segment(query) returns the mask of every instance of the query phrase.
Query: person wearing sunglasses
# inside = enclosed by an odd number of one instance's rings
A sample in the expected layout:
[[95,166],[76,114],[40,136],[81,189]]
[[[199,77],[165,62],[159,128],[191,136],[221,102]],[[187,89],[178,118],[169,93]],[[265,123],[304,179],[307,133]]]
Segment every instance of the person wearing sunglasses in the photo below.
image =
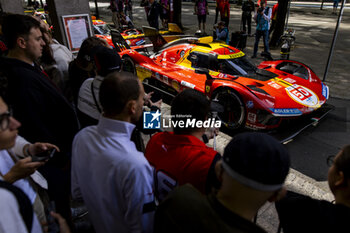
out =
[[334,201],[330,202],[323,200],[318,200],[313,198],[289,191],[284,199],[276,203],[276,207],[279,217],[281,226],[284,233],[295,232],[349,232],[349,226],[348,221],[350,218],[350,144],[343,147],[336,156],[331,156],[327,158],[327,163],[330,167],[328,171],[328,183],[331,191],[334,196]]

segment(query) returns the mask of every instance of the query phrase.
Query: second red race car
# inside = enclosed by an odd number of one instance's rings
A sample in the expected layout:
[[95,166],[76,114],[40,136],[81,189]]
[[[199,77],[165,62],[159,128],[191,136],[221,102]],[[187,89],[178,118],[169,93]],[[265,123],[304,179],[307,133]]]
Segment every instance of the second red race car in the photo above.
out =
[[135,51],[124,46],[120,53],[124,61],[124,70],[136,73],[141,81],[175,95],[185,89],[190,88],[200,91],[213,100],[221,104],[225,110],[217,114],[225,126],[231,129],[246,127],[252,129],[272,129],[278,127],[282,121],[310,114],[325,104],[329,96],[329,89],[308,66],[300,62],[288,60],[264,61],[257,67],[251,64],[242,51],[221,42],[213,41],[212,37],[197,38],[193,37],[182,38],[165,44],[161,42],[161,36],[152,40],[157,43],[157,52],[149,53]]
[[[139,46],[145,44],[145,37],[144,33],[140,30],[135,28],[123,28],[120,33],[121,35],[129,46],[133,47],[134,46]],[[111,32],[111,30],[107,23],[101,20],[98,20],[94,18],[92,19],[94,31],[95,36],[103,39],[106,40],[109,45],[114,48],[115,46],[112,41]],[[170,23],[168,25],[168,30],[164,31],[159,31],[159,34],[166,35],[172,35],[177,36],[174,38],[178,38],[177,34],[178,35],[182,35],[182,31],[176,24]]]

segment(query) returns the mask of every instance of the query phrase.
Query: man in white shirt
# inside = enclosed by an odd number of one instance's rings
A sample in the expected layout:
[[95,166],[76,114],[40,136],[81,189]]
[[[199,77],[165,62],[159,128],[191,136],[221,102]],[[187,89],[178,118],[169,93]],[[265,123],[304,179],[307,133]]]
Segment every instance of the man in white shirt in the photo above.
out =
[[108,75],[102,82],[99,95],[103,113],[99,121],[98,125],[86,127],[77,134],[73,142],[72,159],[72,198],[83,198],[88,210],[94,227],[97,233],[122,232],[152,232],[153,228],[154,201],[153,186],[153,171],[143,154],[136,149],[135,145],[130,139],[136,123],[141,116],[144,96],[144,89],[137,77],[130,73],[122,72],[115,72]]

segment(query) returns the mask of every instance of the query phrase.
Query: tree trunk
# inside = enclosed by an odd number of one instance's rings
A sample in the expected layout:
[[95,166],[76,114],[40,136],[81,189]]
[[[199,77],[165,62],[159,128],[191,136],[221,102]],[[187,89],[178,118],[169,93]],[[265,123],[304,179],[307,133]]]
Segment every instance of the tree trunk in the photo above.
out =
[[269,43],[270,46],[273,47],[278,45],[278,42],[280,38],[284,31],[286,16],[288,8],[288,2],[290,1],[282,0],[278,0],[278,4],[277,15],[276,23],[274,31]]
[[181,18],[182,18],[181,15],[182,4],[182,0],[173,0],[173,23],[176,23],[182,30],[183,28]]

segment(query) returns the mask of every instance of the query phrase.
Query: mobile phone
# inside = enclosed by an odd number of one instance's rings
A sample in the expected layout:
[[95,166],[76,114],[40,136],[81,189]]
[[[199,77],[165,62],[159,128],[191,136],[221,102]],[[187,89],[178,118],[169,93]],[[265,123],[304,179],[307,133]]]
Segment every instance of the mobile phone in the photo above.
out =
[[59,233],[60,231],[59,225],[55,219],[50,213],[51,211],[56,212],[55,204],[52,200],[51,202],[49,202],[45,212],[47,221],[48,228],[47,233]]
[[47,160],[53,157],[53,156],[56,151],[56,149],[54,148],[47,150],[32,156],[32,162],[39,162]]

